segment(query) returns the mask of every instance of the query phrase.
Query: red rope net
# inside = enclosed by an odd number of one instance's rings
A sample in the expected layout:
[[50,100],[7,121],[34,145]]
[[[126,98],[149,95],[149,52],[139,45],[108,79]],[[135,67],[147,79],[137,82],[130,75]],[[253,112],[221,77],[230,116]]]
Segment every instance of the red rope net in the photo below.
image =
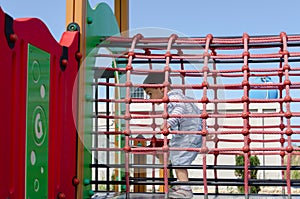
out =
[[[299,154],[299,104],[300,100],[298,90],[300,86],[299,76],[300,66],[300,35],[288,35],[283,32],[276,36],[250,36],[245,34],[241,37],[214,37],[210,35],[197,38],[181,38],[174,34],[165,38],[144,38],[140,33],[131,38],[115,37],[106,38],[98,47],[109,49],[109,51],[99,51],[94,57],[115,60],[115,68],[101,63],[95,67],[95,81],[93,85],[100,93],[96,94],[94,101],[97,105],[95,109],[94,136],[121,136],[119,143],[109,137],[105,137],[114,143],[102,147],[96,142],[91,150],[98,153],[103,152],[124,152],[124,159],[118,155],[104,164],[124,164],[125,192],[130,193],[130,185],[135,183],[151,185],[154,190],[154,182],[147,181],[147,177],[155,179],[155,172],[143,179],[134,178],[130,175],[132,167],[150,168],[155,169],[155,154],[162,154],[163,181],[157,184],[164,184],[164,192],[168,193],[168,187],[172,182],[168,175],[169,162],[168,153],[172,150],[186,150],[199,152],[197,164],[187,167],[194,170],[195,180],[191,180],[188,184],[203,186],[204,196],[209,193],[208,186],[214,186],[217,193],[220,185],[226,186],[226,178],[231,186],[244,186],[245,195],[249,195],[249,186],[261,185],[266,186],[282,185],[282,190],[286,190],[288,195],[292,194],[292,185],[298,185],[292,178],[292,172],[298,172],[293,162]],[[167,104],[169,100],[165,91],[163,99],[147,99],[143,94],[143,87],[168,87],[175,89],[180,89],[186,94],[194,98],[180,102],[195,102],[203,112],[199,115],[194,114],[178,115],[167,115]],[[202,131],[178,131],[160,130],[159,126],[171,117],[192,118],[203,118]],[[201,148],[172,148],[168,146],[168,138],[173,134],[199,134],[203,136]],[[153,85],[142,85],[143,80],[149,71],[154,72],[164,72],[166,76],[173,78],[171,86],[167,79],[163,84]],[[139,155],[152,155],[151,166],[134,165],[132,154]],[[244,170],[244,181],[238,181],[231,176],[237,168]],[[156,139],[162,139],[162,146],[156,147],[136,146],[136,143],[157,143]],[[236,155],[243,155],[245,163],[243,167],[234,167]],[[250,167],[250,156],[258,156],[262,166]],[[254,169],[258,169],[260,173],[257,181],[250,178],[250,171]],[[108,126],[112,121],[119,125],[115,129]],[[106,88],[106,97],[101,92],[101,88]],[[100,111],[99,106],[106,107],[106,111]],[[99,128],[100,124],[104,124],[105,128]],[[161,103],[160,108],[154,103]],[[107,81],[100,81],[104,77]],[[112,77],[116,79],[107,80]]]

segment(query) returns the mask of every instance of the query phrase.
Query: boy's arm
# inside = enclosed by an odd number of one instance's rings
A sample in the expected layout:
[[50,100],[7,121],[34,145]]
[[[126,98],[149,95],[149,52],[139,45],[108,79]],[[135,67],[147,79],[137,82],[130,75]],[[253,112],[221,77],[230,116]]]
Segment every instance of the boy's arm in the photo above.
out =
[[[168,107],[169,113],[169,114],[178,115],[183,115],[184,113],[184,106],[183,108],[184,104],[182,103],[171,103],[171,105],[170,103]],[[168,128],[177,126],[179,123],[180,117],[171,117],[173,118],[169,118],[167,119],[168,127]]]

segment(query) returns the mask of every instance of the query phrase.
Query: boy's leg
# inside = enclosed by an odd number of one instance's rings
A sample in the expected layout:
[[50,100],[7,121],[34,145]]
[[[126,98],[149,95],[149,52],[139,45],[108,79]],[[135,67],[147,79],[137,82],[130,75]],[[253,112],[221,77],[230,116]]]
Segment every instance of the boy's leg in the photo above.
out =
[[176,176],[179,182],[180,181],[186,181],[184,182],[189,181],[188,177],[188,173],[187,169],[175,169]]
[[[169,198],[171,198],[189,199],[193,198],[193,193],[190,186],[188,185],[179,185],[172,188],[169,191]],[[176,176],[178,180],[179,181],[183,182],[187,182],[188,180],[188,173],[187,169],[175,169]]]
[[[176,169],[175,171],[177,178],[177,180],[183,182],[187,182],[189,181],[188,174],[188,170],[186,169]],[[191,190],[191,189],[190,185],[180,185],[181,188],[187,190]]]

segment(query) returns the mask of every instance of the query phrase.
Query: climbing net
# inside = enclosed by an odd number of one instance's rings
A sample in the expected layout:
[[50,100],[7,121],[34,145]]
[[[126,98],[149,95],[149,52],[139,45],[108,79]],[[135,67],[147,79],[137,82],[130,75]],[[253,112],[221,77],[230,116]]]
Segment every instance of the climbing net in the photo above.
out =
[[[184,150],[200,152],[193,165],[184,167],[190,169],[190,181],[185,183],[197,187],[204,187],[199,191],[206,196],[210,193],[209,187],[214,187],[214,194],[220,193],[219,186],[243,186],[245,195],[251,194],[251,187],[260,186],[280,186],[282,192],[291,195],[293,186],[299,186],[299,182],[293,178],[298,174],[299,136],[299,97],[300,53],[300,35],[287,35],[283,32],[274,36],[250,36],[246,33],[241,37],[214,37],[210,34],[205,37],[185,38],[173,34],[168,37],[154,37],[146,38],[139,34],[129,38],[119,37],[100,38],[99,50],[93,57],[110,59],[109,66],[100,61],[93,69],[94,73],[93,89],[95,93],[94,100],[93,144],[91,148],[95,158],[93,162],[95,191],[99,191],[99,184],[106,184],[106,191],[116,190],[131,193],[131,185],[138,187],[137,191],[148,192],[156,192],[156,185],[162,185],[164,194],[168,192],[168,186],[179,184],[170,174],[169,169],[180,168],[169,164],[168,153],[172,150]],[[180,101],[184,103],[192,102],[198,105],[202,112],[198,115],[167,115],[166,104],[170,101],[166,96],[162,99],[146,99],[142,87],[154,85],[142,85],[142,81],[149,72],[165,72],[166,82],[155,86],[181,90],[194,98]],[[203,119],[202,130],[193,132],[160,130],[160,125],[170,117],[192,118],[197,117]],[[201,148],[170,148],[167,142],[172,134],[189,134],[199,134],[203,136]],[[253,166],[250,159],[256,155],[261,163]],[[243,157],[243,165],[235,165],[237,156]],[[163,161],[157,162],[156,154],[163,154]],[[258,171],[258,175],[254,178],[251,171]],[[168,83],[167,77],[172,77],[172,84]],[[242,171],[238,178],[233,174]],[[144,185],[151,186],[144,189],[139,189]],[[161,174],[157,174],[158,169],[162,170]],[[155,104],[162,103],[161,107]],[[101,169],[105,171],[101,175]]]

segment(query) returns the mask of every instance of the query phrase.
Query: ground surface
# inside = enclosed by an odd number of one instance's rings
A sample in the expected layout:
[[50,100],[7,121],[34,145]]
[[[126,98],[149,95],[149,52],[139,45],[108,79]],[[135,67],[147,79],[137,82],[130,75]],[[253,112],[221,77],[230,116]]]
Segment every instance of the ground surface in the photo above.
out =
[[[97,193],[91,198],[94,199],[165,199],[165,195],[160,193],[130,193],[126,198],[126,194],[116,193]],[[273,195],[268,195],[262,194],[260,195],[251,195],[250,194],[249,199],[300,199],[300,195],[296,194],[289,197],[286,195],[277,195],[279,194]],[[228,194],[225,194],[221,195],[208,195],[208,199],[245,199],[245,195]],[[193,198],[194,199],[206,199],[203,194],[201,195],[195,194]]]

